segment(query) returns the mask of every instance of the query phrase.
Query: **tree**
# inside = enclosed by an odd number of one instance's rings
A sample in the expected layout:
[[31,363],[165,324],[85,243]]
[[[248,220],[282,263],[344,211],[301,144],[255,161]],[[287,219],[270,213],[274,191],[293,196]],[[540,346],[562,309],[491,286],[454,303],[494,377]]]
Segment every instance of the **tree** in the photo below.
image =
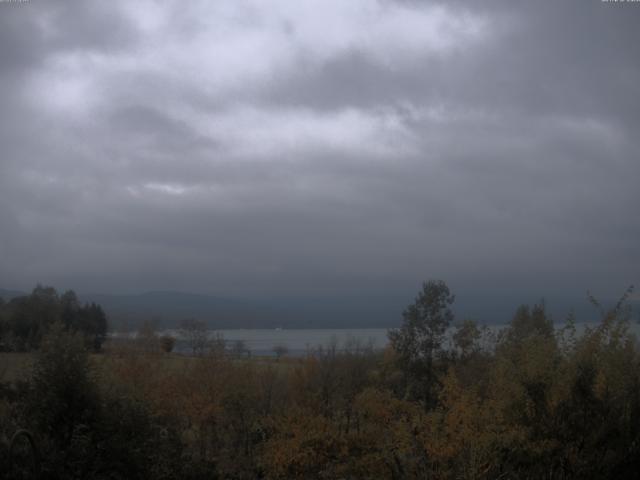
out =
[[67,330],[77,330],[79,313],[81,307],[76,294],[73,290],[68,290],[60,297],[61,309],[61,319],[63,324]]
[[283,344],[279,344],[274,346],[272,350],[275,354],[278,360],[283,356],[287,355],[289,351],[288,347]]
[[452,337],[453,343],[461,358],[464,359],[468,358],[472,353],[478,349],[478,342],[482,333],[475,321],[467,319],[461,324],[456,326],[456,329]]
[[8,342],[6,338],[10,332],[9,327],[7,323],[6,317],[5,300],[0,296],[0,351],[4,351],[4,350],[9,348]]
[[4,308],[0,308],[0,316],[5,316],[4,327],[11,348],[17,350],[30,350],[38,348],[43,337],[54,323],[61,322],[65,330],[72,332],[79,332],[84,336],[87,347],[95,351],[99,351],[106,338],[107,330],[107,318],[101,307],[94,303],[81,305],[74,291],[70,290],[59,296],[54,288],[38,285],[29,296],[14,297]]
[[43,338],[33,371],[25,412],[35,430],[34,435],[43,447],[43,478],[70,479],[74,478],[109,479],[183,478],[178,474],[172,476],[160,474],[166,471],[176,471],[181,454],[181,447],[169,424],[161,423],[162,419],[152,416],[147,406],[134,399],[100,388],[96,371],[92,368],[85,340],[80,332],[72,333],[65,329],[61,322],[56,322]]
[[433,405],[437,398],[434,389],[436,381],[436,359],[443,351],[442,346],[446,331],[454,319],[454,315],[450,307],[455,299],[445,282],[433,280],[424,283],[422,288],[414,302],[403,311],[403,323],[400,329],[390,330],[388,336],[392,347],[396,353],[400,367],[405,375],[407,392],[408,396],[422,400],[427,408]]
[[50,332],[44,338],[34,367],[33,378],[33,394],[30,402],[31,412],[39,431],[45,433],[61,448],[66,448],[69,444],[76,428],[82,424],[87,425],[95,419],[99,407],[98,390],[93,380],[88,356],[83,337],[79,333],[73,334],[66,331],[61,323],[56,323],[51,327]]
[[161,350],[166,353],[170,353],[172,352],[175,345],[176,340],[174,336],[168,335],[162,335],[159,340]]
[[84,334],[86,341],[88,347],[95,351],[99,351],[107,336],[107,318],[101,306],[93,303],[84,306],[79,310],[78,323],[78,330]]
[[67,290],[60,298],[60,318],[66,329],[72,332],[80,332],[85,336],[85,340],[87,347],[95,351],[99,351],[106,338],[107,332],[107,318],[101,306],[92,302],[92,303],[81,305],[74,290]]
[[193,318],[188,318],[180,321],[180,332],[185,339],[189,348],[191,348],[193,355],[203,354],[209,340],[207,328],[204,322]]
[[55,288],[37,285],[29,296],[14,297],[7,306],[9,311],[9,328],[16,338],[17,350],[29,350],[38,348],[42,338],[56,321],[60,319],[60,300]]
[[522,342],[533,336],[540,336],[548,339],[554,337],[554,328],[552,319],[547,315],[544,301],[539,304],[534,305],[532,309],[527,305],[521,305],[517,310],[506,332],[508,342]]
[[243,339],[238,339],[233,343],[232,350],[232,355],[238,358],[250,353],[250,352],[247,348],[245,343]]

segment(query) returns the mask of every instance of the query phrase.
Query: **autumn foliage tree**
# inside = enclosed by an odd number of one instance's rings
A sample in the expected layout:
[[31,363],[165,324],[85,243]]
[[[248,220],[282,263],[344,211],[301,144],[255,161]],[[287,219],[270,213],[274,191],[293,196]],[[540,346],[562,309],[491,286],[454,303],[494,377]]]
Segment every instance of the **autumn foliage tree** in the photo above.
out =
[[443,281],[429,281],[424,283],[421,290],[413,303],[406,308],[403,313],[403,323],[400,329],[389,331],[390,344],[396,353],[399,364],[406,377],[406,385],[408,398],[420,399],[427,408],[433,405],[437,398],[436,391],[438,367],[438,361],[443,351],[443,343],[446,332],[454,319],[454,315],[450,307],[454,301],[455,297]]
[[[107,354],[94,358],[81,335],[72,335],[60,323],[50,329],[54,336],[45,335],[31,381],[19,386],[0,385],[0,426],[20,423],[4,421],[3,412],[25,412],[20,419],[43,440],[45,472],[52,478],[172,478],[285,479],[298,478],[484,480],[501,479],[635,479],[640,468],[640,349],[632,330],[630,313],[623,298],[613,309],[600,309],[600,322],[581,327],[571,315],[563,327],[554,324],[543,303],[518,308],[509,324],[498,333],[467,320],[451,328],[453,296],[443,282],[426,282],[416,301],[405,310],[402,328],[390,333],[391,345],[382,352],[353,341],[309,350],[304,357],[249,359],[228,354],[222,343],[196,356],[150,355],[134,349],[128,356]],[[20,392],[27,392],[24,404]]]

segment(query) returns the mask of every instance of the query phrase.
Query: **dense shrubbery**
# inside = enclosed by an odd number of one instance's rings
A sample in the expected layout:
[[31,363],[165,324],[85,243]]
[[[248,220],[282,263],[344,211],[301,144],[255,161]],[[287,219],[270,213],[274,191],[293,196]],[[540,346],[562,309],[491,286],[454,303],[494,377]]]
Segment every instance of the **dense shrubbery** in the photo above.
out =
[[2,389],[5,429],[28,426],[40,441],[44,468],[53,478],[265,478],[390,479],[413,478],[458,479],[503,479],[636,478],[640,463],[640,353],[636,340],[629,332],[629,317],[622,303],[603,315],[601,323],[578,334],[573,318],[561,329],[555,329],[543,306],[519,307],[509,327],[496,335],[467,321],[456,326],[452,335],[443,335],[453,319],[449,309],[453,298],[443,283],[429,282],[405,313],[403,327],[391,335],[391,346],[382,353],[352,343],[346,350],[320,349],[302,359],[282,358],[278,361],[232,359],[217,348],[207,355],[190,358],[123,348],[90,360],[81,339],[55,326],[43,342],[32,380],[23,386]]
[[[89,358],[83,336],[67,332],[60,323],[55,323],[43,338],[31,378],[16,388],[4,390],[3,405],[12,407],[12,422],[5,418],[2,426],[7,430],[16,430],[18,425],[34,433],[38,453],[41,458],[41,478],[62,479],[126,479],[171,478],[179,463],[182,445],[171,428],[150,413],[149,406],[131,397],[126,397],[102,388]],[[14,471],[9,470],[9,477],[22,478]]]

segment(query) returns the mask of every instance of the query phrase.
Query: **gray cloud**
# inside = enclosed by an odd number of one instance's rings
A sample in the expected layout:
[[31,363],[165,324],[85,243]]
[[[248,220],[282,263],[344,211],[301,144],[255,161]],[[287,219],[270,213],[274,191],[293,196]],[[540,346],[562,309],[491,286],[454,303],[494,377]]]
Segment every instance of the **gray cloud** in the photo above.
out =
[[638,204],[640,101],[639,6],[584,2],[474,2],[444,3],[369,1],[309,3],[284,0],[267,5],[262,2],[100,2],[0,4],[0,76],[3,80],[0,119],[0,283],[8,288],[27,288],[39,280],[84,291],[131,291],[175,289],[230,295],[410,295],[425,277],[447,278],[462,297],[476,295],[574,295],[589,287],[610,296],[638,279],[640,227]]

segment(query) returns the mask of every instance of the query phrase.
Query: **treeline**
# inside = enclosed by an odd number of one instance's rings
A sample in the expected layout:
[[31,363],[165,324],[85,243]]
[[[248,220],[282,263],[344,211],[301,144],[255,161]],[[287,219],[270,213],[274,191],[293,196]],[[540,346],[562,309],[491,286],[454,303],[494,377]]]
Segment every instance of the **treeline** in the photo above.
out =
[[52,326],[58,322],[71,332],[78,332],[85,338],[86,346],[95,351],[99,350],[106,338],[107,330],[107,318],[102,308],[95,303],[81,304],[73,290],[69,290],[60,295],[54,288],[37,285],[30,295],[15,297],[6,302],[0,297],[0,351],[12,351],[21,352],[35,350],[39,348],[43,338]]
[[[354,343],[342,350],[321,347],[302,359],[235,360],[215,349],[194,358],[161,353],[141,353],[141,349],[105,349],[105,355],[89,357],[82,341],[57,325],[44,340],[30,381],[4,386],[0,409],[0,429],[8,434],[21,427],[29,429],[38,441],[42,475],[48,478],[126,479],[291,479],[573,479],[636,478],[640,467],[640,349],[630,330],[631,313],[625,306],[626,296],[611,310],[603,311],[600,324],[579,332],[574,318],[569,318],[563,328],[555,328],[543,304],[518,308],[509,326],[497,334],[470,321],[456,323],[451,308],[455,298],[443,282],[427,282],[403,315],[402,327],[390,332],[390,347],[380,353]],[[35,468],[28,454],[11,470]]]

